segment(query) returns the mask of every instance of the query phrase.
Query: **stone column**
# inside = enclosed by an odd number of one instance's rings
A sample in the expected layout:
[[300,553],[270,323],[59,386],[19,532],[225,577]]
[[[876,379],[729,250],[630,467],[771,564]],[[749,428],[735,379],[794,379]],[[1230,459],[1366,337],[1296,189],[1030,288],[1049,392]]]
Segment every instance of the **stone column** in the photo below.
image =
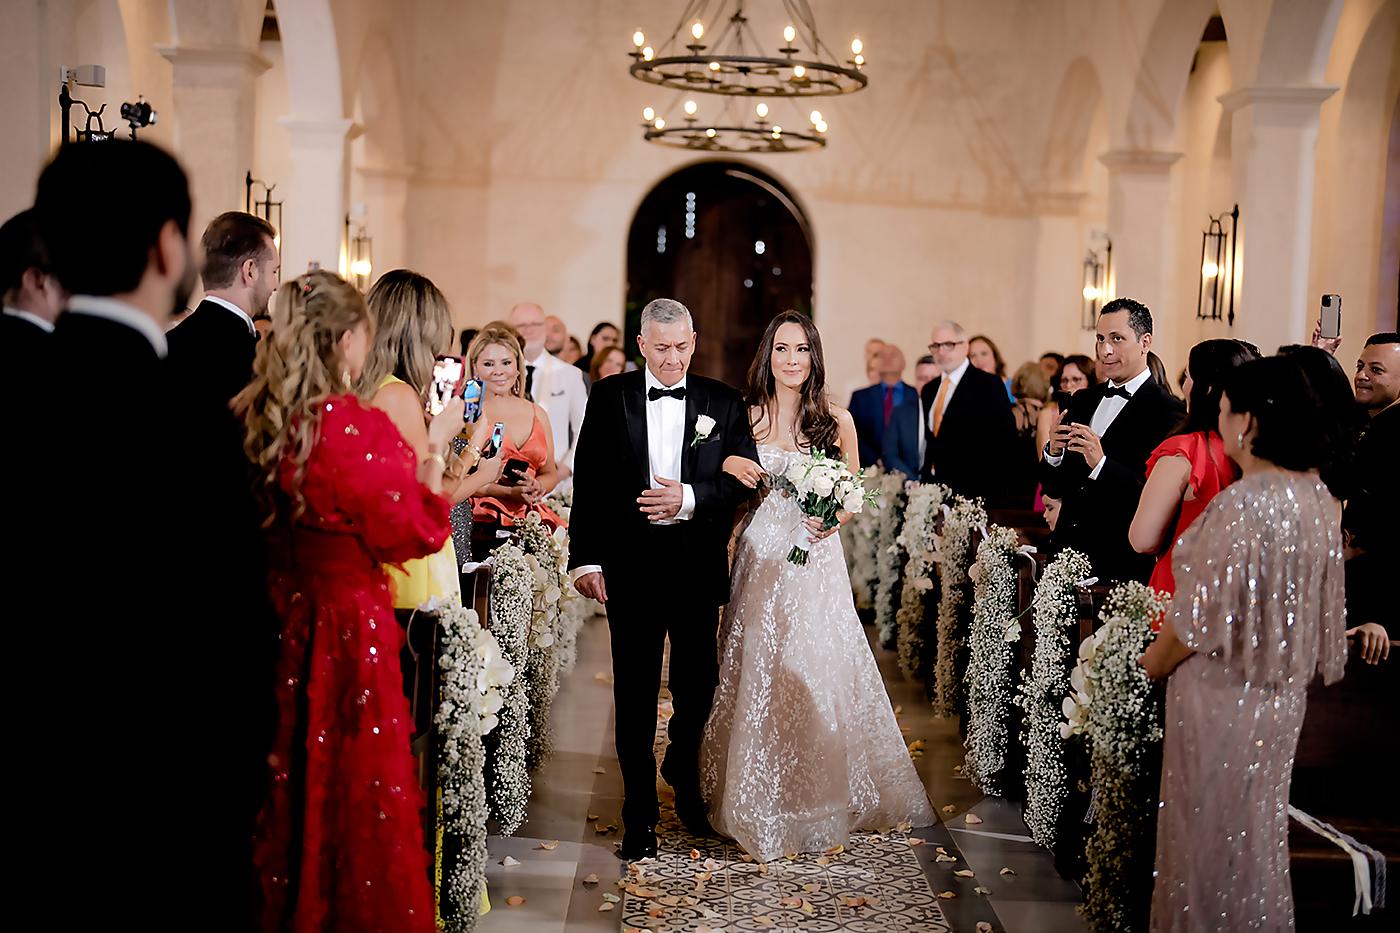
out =
[[1183,153],[1157,150],[1113,150],[1099,157],[1109,171],[1109,208],[1108,233],[1113,242],[1112,297],[1129,297],[1139,300],[1162,317],[1170,317],[1179,293],[1171,279],[1177,245],[1173,239],[1170,209],[1171,170]]
[[173,110],[179,115],[174,134],[174,148],[190,176],[194,214],[191,235],[197,238],[211,219],[224,211],[244,209],[245,175],[253,166],[256,92],[255,79],[271,65],[264,57],[244,49],[161,46],[157,51],[173,65]]
[[306,272],[310,263],[317,263],[322,270],[339,272],[346,210],[346,173],[348,140],[353,121],[345,118],[313,119],[293,116],[279,119],[291,138],[292,177],[284,207],[283,279],[291,278]]
[[1231,116],[1233,184],[1241,211],[1237,267],[1236,332],[1268,354],[1281,344],[1307,342],[1316,317],[1318,297],[1307,293],[1312,227],[1318,124],[1321,104],[1338,90],[1333,86],[1305,85],[1275,86],[1252,85],[1233,90],[1218,98]]
[[360,166],[354,170],[359,177],[367,210],[366,226],[373,239],[375,277],[385,271],[410,265],[408,257],[407,218],[408,189],[411,169],[394,166]]

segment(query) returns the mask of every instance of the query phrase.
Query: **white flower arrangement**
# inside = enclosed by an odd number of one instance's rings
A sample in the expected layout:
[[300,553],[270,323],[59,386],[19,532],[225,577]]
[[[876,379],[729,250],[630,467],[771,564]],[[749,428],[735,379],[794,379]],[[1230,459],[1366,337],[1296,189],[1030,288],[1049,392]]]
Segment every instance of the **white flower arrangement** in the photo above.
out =
[[960,616],[966,597],[966,586],[969,579],[969,554],[972,531],[985,525],[988,517],[981,501],[958,497],[951,509],[946,502],[942,506],[944,517],[942,532],[934,538],[935,561],[938,567],[940,594],[936,628],[937,641],[934,671],[934,716],[951,717],[957,714],[961,681],[956,666],[962,643]]
[[[843,549],[846,557],[856,608],[863,610],[872,610],[877,572],[876,559],[876,542],[878,514],[872,509],[858,513],[844,525],[841,531]],[[877,494],[884,472],[877,467],[862,469],[862,480],[868,494]]]
[[489,629],[498,643],[504,658],[518,674],[502,690],[503,702],[489,752],[489,780],[488,797],[491,814],[499,824],[503,835],[512,835],[524,823],[531,787],[530,774],[526,766],[526,753],[531,727],[527,695],[527,667],[534,611],[534,575],[523,551],[511,540],[498,546],[492,556],[492,586],[490,596]]
[[545,501],[552,511],[566,523],[569,521],[574,496],[572,483],[563,483],[552,491],[546,496]]
[[[785,471],[771,476],[774,487],[791,495],[804,516],[821,519],[828,530],[838,525],[838,511],[860,514],[872,498],[865,488],[860,473],[852,473],[843,459],[827,457],[823,451],[817,450],[808,455],[794,458]],[[797,565],[806,565],[810,547],[804,522],[795,529],[788,561]]]
[[1019,630],[1015,618],[1017,579],[1013,563],[1018,553],[1018,540],[1013,530],[993,525],[978,546],[975,568],[974,606],[970,637],[971,654],[965,678],[968,706],[965,771],[975,786],[988,795],[1000,795],[1002,791],[1001,773],[1005,767],[1012,698],[1012,652],[1007,633]]
[[903,473],[889,472],[882,476],[877,495],[876,554],[876,583],[874,599],[875,619],[878,641],[882,647],[892,647],[896,640],[896,614],[900,603],[901,571],[904,556],[900,540],[907,497]]
[[1034,592],[1032,612],[1035,634],[1034,651],[1030,668],[1022,671],[1016,702],[1024,711],[1022,738],[1026,751],[1026,799],[1024,817],[1033,839],[1048,849],[1054,849],[1059,818],[1068,795],[1068,774],[1061,718],[1061,701],[1068,690],[1072,640],[1070,635],[1077,623],[1076,587],[1095,583],[1087,556],[1067,548],[1048,564]]
[[543,523],[538,512],[531,510],[517,527],[516,542],[523,551],[533,578],[533,608],[530,630],[526,673],[530,734],[526,758],[528,770],[533,774],[549,756],[552,746],[550,724],[553,700],[559,689],[560,673],[560,645],[563,639],[565,622],[563,608],[565,594],[570,588],[561,538],[551,533]]
[[930,598],[936,582],[933,542],[937,521],[943,503],[951,494],[947,487],[939,484],[909,484],[905,516],[898,542],[907,556],[901,588],[901,603],[895,618],[899,665],[907,678],[916,679],[927,676],[931,666],[925,630]]
[[1153,853],[1141,851],[1144,831],[1156,817],[1157,789],[1150,766],[1163,735],[1161,724],[1161,691],[1151,683],[1138,660],[1155,636],[1150,625],[1164,610],[1168,599],[1143,584],[1131,582],[1114,587],[1100,613],[1104,626],[1081,646],[1082,670],[1074,704],[1083,711],[1081,730],[1089,740],[1093,793],[1094,828],[1087,842],[1084,913],[1095,929],[1129,929],[1151,893]]
[[[463,933],[474,929],[478,917],[485,877],[488,806],[485,783],[486,758],[483,737],[495,728],[504,702],[501,692],[515,680],[515,671],[505,658],[495,637],[481,626],[477,613],[454,601],[437,607],[441,645],[439,659],[441,700],[435,719],[441,747],[437,764],[441,811],[441,836],[435,847],[435,865],[440,895],[440,911],[448,931]],[[454,852],[449,864],[444,864],[444,851]]]

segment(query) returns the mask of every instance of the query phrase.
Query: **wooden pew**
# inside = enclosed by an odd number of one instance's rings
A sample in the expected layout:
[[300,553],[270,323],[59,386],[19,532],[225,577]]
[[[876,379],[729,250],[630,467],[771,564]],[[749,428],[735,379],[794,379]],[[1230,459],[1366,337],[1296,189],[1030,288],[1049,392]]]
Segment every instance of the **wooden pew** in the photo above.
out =
[[[1290,799],[1291,804],[1385,855],[1393,873],[1400,861],[1400,713],[1400,643],[1393,642],[1389,660],[1373,666],[1361,661],[1358,648],[1352,645],[1343,680],[1327,687],[1318,678],[1309,686],[1307,710],[1296,753]],[[1353,918],[1354,888],[1352,860],[1341,848],[1291,819],[1289,835],[1290,864],[1298,929],[1395,929],[1400,920],[1395,881],[1390,881],[1389,906],[1383,911]]]

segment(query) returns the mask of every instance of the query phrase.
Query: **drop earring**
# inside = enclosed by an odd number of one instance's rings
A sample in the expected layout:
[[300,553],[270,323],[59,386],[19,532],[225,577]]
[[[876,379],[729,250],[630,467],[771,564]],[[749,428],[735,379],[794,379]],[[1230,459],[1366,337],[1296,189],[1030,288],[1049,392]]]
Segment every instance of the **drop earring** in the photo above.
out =
[[1245,446],[1245,436],[1243,432],[1237,434],[1237,445],[1239,449],[1243,450]]
[[351,387],[351,373],[348,367],[347,367],[342,370],[341,377],[343,385],[348,389]]

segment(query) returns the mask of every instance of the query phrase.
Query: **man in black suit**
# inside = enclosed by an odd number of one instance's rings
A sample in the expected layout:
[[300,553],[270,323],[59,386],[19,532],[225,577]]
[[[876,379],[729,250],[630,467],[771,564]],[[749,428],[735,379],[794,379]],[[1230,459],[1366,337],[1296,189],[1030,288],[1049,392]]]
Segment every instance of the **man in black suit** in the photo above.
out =
[[[902,380],[905,360],[899,348],[891,344],[886,344],[876,353],[875,361],[880,382],[854,392],[851,397],[849,409],[856,426],[861,464],[873,464],[882,459],[885,436],[896,410],[917,397],[915,388]],[[895,468],[885,463],[887,469]]]
[[199,393],[226,404],[250,382],[258,336],[253,319],[266,314],[269,299],[279,285],[280,261],[275,242],[276,230],[263,219],[247,213],[234,211],[221,214],[208,225],[201,240],[205,261],[202,277],[206,295],[197,308],[168,334],[171,376],[178,392]]
[[971,366],[968,359],[969,343],[967,331],[957,322],[946,321],[934,326],[929,349],[941,373],[922,388],[921,403],[926,446],[921,479],[944,484],[961,496],[983,499],[988,506],[998,506],[1007,498],[1007,472],[1011,468],[1017,429],[1003,382],[994,375]]
[[696,340],[689,311],[679,302],[660,298],[643,308],[638,342],[647,368],[598,382],[588,401],[575,455],[575,496],[570,521],[570,568],[579,592],[606,604],[612,644],[617,749],[624,785],[622,857],[629,860],[655,856],[658,812],[654,743],[664,641],[671,638],[670,686],[675,712],[668,725],[670,743],[661,773],[676,791],[676,813],[693,833],[711,833],[699,787],[699,747],[718,679],[717,633],[719,609],[729,598],[728,542],[737,505],[752,492],[721,469],[730,454],[759,461],[745,406],[737,391],[717,381],[687,373]]
[[1088,555],[1096,575],[1103,581],[1148,580],[1155,560],[1151,555],[1137,555],[1127,536],[1144,485],[1146,461],[1153,450],[1180,424],[1185,414],[1184,404],[1154,382],[1147,362],[1152,343],[1152,318],[1148,307],[1130,298],[1118,298],[1105,305],[1099,315],[1096,336],[1097,373],[1107,381],[1076,393],[1046,449],[1040,472],[1045,495],[1062,501],[1054,539],[1057,548],[1072,547]]
[[3,315],[0,319],[0,348],[6,375],[12,379],[29,379],[33,364],[47,353],[49,338],[68,296],[50,271],[47,253],[40,238],[33,208],[19,213],[0,226],[0,298],[3,302]]

